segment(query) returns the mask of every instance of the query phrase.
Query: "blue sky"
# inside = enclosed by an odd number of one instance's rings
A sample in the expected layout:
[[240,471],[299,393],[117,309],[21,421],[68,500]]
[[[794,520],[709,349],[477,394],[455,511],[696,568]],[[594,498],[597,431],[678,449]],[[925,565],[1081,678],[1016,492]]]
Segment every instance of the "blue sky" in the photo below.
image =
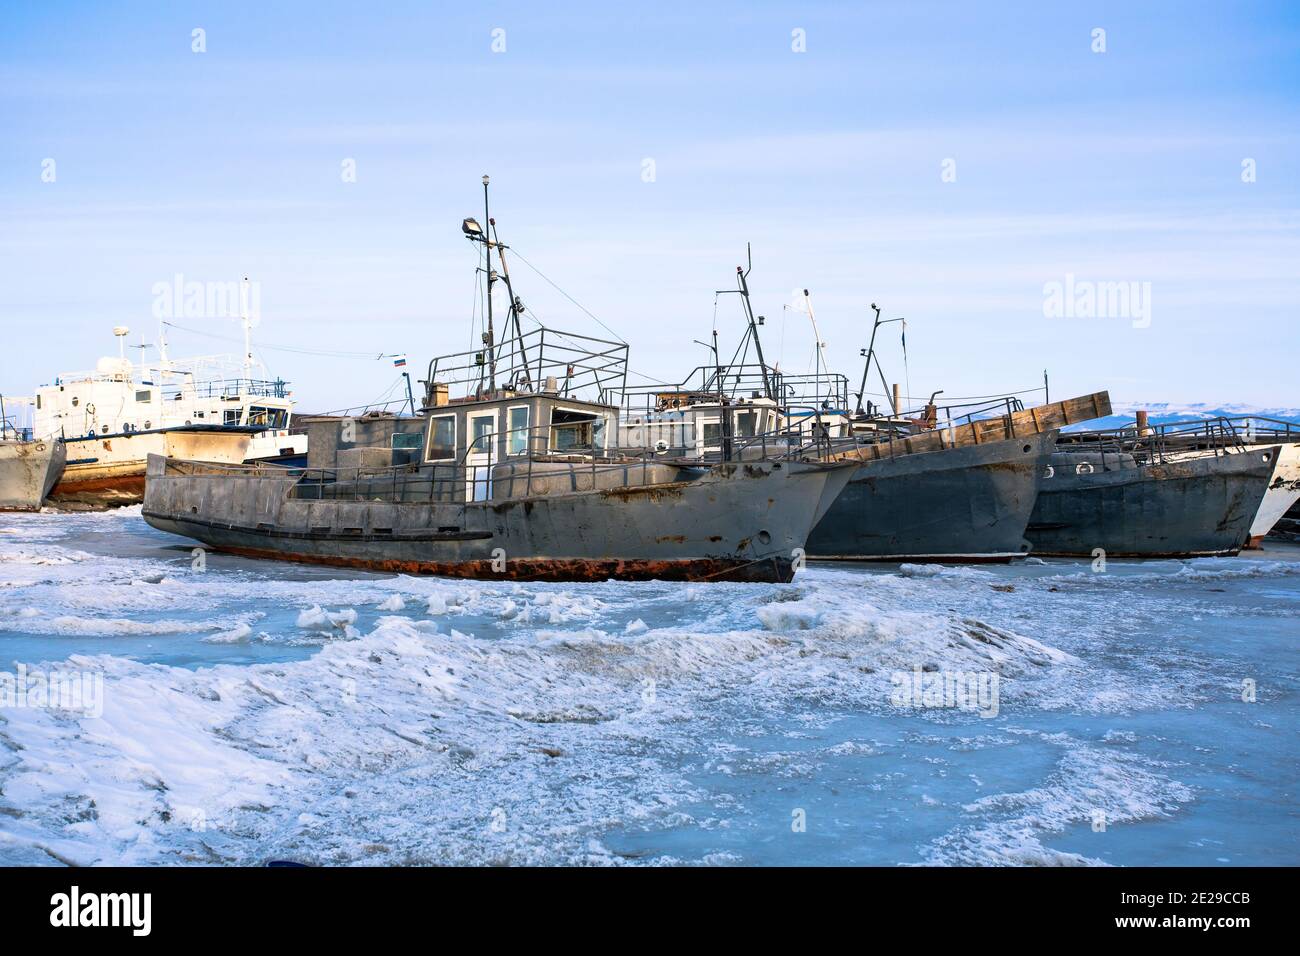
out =
[[[805,317],[782,309],[794,289],[809,287],[832,365],[857,378],[872,302],[909,319],[907,380],[915,394],[978,395],[1036,385],[1047,367],[1058,397],[1108,386],[1117,400],[1295,405],[1300,348],[1300,14],[1294,4],[1102,3],[816,3],[656,4],[16,3],[0,15],[0,391],[15,395],[114,351],[111,326],[124,323],[154,339],[153,286],[174,277],[224,283],[247,273],[261,284],[261,343],[331,350],[407,352],[417,373],[431,355],[470,347],[474,255],[458,231],[461,217],[481,213],[481,174],[493,175],[493,209],[505,240],[630,343],[635,370],[673,380],[704,360],[716,289],[728,288],[752,241],[754,308],[767,316],[765,347],[790,372],[810,368],[814,341]],[[336,408],[375,400],[394,384],[391,362],[263,351],[270,370],[292,381],[304,409]],[[1150,283],[1150,320],[1045,316],[1044,284],[1075,281]],[[527,269],[519,269],[515,289],[546,323],[602,336],[603,330]],[[235,344],[172,332],[173,353],[208,353]],[[723,298],[716,315],[724,343],[741,334],[736,297]],[[904,380],[896,333],[887,334],[882,356],[889,377]],[[232,336],[233,324],[210,318],[184,324]],[[193,29],[205,30],[206,53],[191,52]],[[793,30],[805,31],[807,52],[792,51]],[[493,29],[505,30],[505,52],[492,52]],[[1106,52],[1093,52],[1095,28],[1105,29]],[[1254,159],[1255,182],[1242,182],[1244,159]],[[55,160],[55,181],[41,181],[44,160]],[[356,182],[342,181],[346,159],[356,161]]]

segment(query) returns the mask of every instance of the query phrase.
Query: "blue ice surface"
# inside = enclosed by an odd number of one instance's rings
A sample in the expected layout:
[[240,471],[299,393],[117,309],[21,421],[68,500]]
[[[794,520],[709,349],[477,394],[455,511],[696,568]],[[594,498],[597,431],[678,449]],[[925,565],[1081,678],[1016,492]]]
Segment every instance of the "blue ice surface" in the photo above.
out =
[[[440,621],[441,632],[480,642],[531,640],[547,655],[551,641],[586,640],[593,628],[615,644],[619,663],[641,654],[639,635],[673,631],[711,653],[713,636],[749,630],[805,646],[798,656],[729,658],[715,673],[689,669],[663,678],[664,691],[684,712],[675,734],[634,742],[638,717],[621,699],[593,699],[593,708],[621,713],[626,732],[583,750],[584,736],[606,732],[579,722],[561,726],[566,754],[539,769],[539,789],[565,805],[564,782],[544,776],[581,760],[580,776],[600,781],[649,760],[661,780],[633,797],[652,806],[665,779],[684,796],[662,812],[580,819],[574,840],[597,845],[611,862],[768,865],[929,864],[1296,865],[1300,860],[1297,794],[1300,753],[1297,684],[1300,637],[1300,546],[1268,541],[1263,552],[1203,561],[1112,561],[1100,575],[1085,561],[1052,561],[973,569],[912,568],[895,565],[813,565],[793,585],[691,586],[659,583],[554,585],[451,583],[209,555],[206,571],[191,569],[191,542],[154,531],[130,512],[114,516],[8,516],[0,540],[0,668],[54,665],[75,655],[100,655],[187,670],[306,662],[331,644],[358,640],[390,617]],[[922,649],[930,630],[969,620],[1020,635],[1073,656],[1043,681],[1008,681],[998,715],[891,708],[860,670],[875,652],[871,636],[849,638],[854,668],[817,644],[839,626],[825,616],[841,595],[847,614],[871,604],[873,627],[899,621]],[[427,796],[428,824],[383,835],[422,862],[437,862],[438,792]],[[763,609],[821,601],[812,623],[762,618]],[[805,660],[843,677],[834,693],[820,694],[816,674],[789,676]],[[355,612],[346,623],[302,624],[299,616],[317,606],[325,613]],[[529,846],[533,861],[573,862],[572,852]],[[225,842],[235,860],[256,852],[234,830]],[[0,843],[0,861],[32,862],[31,852]],[[378,786],[340,769],[329,785]],[[461,595],[445,615],[428,610],[453,591]],[[346,841],[339,836],[330,862],[350,862]],[[396,593],[406,602],[398,611],[378,607]],[[597,655],[586,666],[603,678],[606,663]],[[502,744],[500,728],[474,747]],[[96,859],[113,862],[114,846],[105,844]],[[1092,807],[1106,808],[1104,829],[1092,817]],[[882,655],[880,670],[899,666]],[[944,642],[932,646],[942,665]],[[1241,699],[1251,681],[1256,698]]]

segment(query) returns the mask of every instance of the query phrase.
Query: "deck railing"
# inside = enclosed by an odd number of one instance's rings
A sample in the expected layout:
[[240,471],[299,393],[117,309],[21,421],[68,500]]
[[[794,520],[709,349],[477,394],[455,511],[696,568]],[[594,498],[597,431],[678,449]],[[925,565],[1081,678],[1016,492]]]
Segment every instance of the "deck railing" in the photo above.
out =
[[[1266,437],[1265,432],[1248,430],[1244,424],[1249,415],[1236,418],[1222,417],[1191,422],[1150,425],[1140,430],[1134,426],[1063,433],[1058,440],[1058,449],[1094,452],[1102,456],[1103,464],[1107,454],[1130,456],[1139,463],[1162,463],[1199,452],[1216,456],[1242,453],[1249,445],[1288,440],[1284,437]],[[1290,434],[1300,442],[1300,427],[1276,420],[1263,420],[1270,422],[1270,435],[1283,436]]]
[[542,327],[514,337],[491,347],[436,357],[430,361],[425,382],[425,406],[436,405],[435,387],[446,386],[450,398],[487,397],[492,391],[522,394],[555,393],[567,398],[587,400],[608,405],[626,388],[628,345],[623,343]]

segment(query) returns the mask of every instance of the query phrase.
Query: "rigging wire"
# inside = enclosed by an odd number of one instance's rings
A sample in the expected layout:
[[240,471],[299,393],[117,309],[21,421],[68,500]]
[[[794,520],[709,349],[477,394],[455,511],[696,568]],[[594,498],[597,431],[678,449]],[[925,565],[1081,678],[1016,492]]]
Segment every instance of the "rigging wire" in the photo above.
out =
[[619,342],[624,345],[628,344],[618,333],[611,329],[594,314],[543,273],[520,253],[516,247],[510,246],[510,251],[528,267],[569,301],[599,325]]
[[910,381],[910,372],[906,342],[906,318],[901,322],[901,337],[902,349],[905,373],[904,377],[906,389],[908,393],[908,402],[912,401]]
[[[292,346],[274,345],[258,342],[257,350],[269,350],[327,357],[378,360],[395,357],[401,353],[366,352],[314,349]],[[199,330],[164,320],[164,325],[190,334],[230,342],[242,343],[243,339]]]
[[[999,399],[1007,397],[1035,393],[1044,391],[1043,385],[1032,388],[1002,392],[994,394],[977,396],[945,396],[936,404],[949,405],[966,401],[977,401]],[[889,399],[889,395],[882,392],[876,392],[868,390],[862,394]],[[928,400],[929,396],[916,396],[908,394],[900,396],[910,401],[924,398]]]

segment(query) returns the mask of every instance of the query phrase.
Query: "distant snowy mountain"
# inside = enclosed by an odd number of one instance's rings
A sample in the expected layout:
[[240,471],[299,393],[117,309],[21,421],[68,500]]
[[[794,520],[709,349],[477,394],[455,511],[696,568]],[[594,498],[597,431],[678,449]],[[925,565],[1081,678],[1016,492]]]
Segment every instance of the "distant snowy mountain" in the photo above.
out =
[[1067,431],[1085,429],[1105,429],[1121,427],[1134,424],[1136,412],[1141,409],[1147,409],[1151,425],[1247,415],[1278,419],[1300,424],[1300,409],[1290,408],[1263,408],[1249,405],[1228,403],[1216,405],[1202,403],[1182,404],[1159,402],[1114,402],[1114,414],[1079,425],[1067,427]]

